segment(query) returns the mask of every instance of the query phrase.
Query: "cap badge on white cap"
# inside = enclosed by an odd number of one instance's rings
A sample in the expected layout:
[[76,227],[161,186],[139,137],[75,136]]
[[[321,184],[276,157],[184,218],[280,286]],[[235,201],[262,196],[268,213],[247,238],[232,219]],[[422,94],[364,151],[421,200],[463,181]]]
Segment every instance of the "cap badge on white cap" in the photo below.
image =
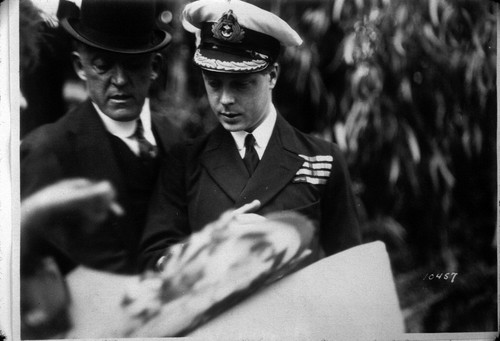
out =
[[235,16],[232,10],[228,10],[230,11],[225,12],[222,16],[217,22],[213,24],[212,29],[213,36],[217,39],[233,43],[241,43],[245,36],[245,32],[240,26],[237,20],[236,14]]

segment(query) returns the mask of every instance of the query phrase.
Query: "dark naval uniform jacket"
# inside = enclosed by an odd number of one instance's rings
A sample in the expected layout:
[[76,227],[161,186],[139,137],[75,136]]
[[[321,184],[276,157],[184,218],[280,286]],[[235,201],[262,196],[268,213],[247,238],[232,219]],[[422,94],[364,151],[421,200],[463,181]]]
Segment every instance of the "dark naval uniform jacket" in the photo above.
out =
[[168,167],[161,170],[158,185],[153,195],[149,217],[141,244],[141,263],[144,268],[153,267],[166,248],[215,220],[225,211],[237,208],[256,199],[260,200],[262,206],[255,213],[263,215],[272,212],[290,210],[297,211],[309,217],[318,228],[319,242],[324,252],[329,255],[361,243],[359,225],[350,181],[345,161],[336,145],[302,133],[294,128],[279,115],[269,142],[252,178],[248,173],[231,134],[220,125],[206,136],[174,147],[168,158]]
[[[138,245],[145,222],[149,202],[159,169],[159,159],[145,161],[136,156],[123,141],[108,132],[89,99],[72,110],[55,123],[42,126],[28,135],[21,143],[21,194],[23,198],[48,185],[63,179],[81,177],[96,181],[109,180],[117,192],[117,201],[125,210],[125,216],[121,217],[112,216],[95,231],[87,232],[78,230],[78,222],[76,217],[68,217],[67,228],[71,228],[71,243],[66,239],[55,234],[47,233],[47,240],[42,243],[41,251],[53,255],[63,271],[69,271],[78,263],[101,270],[123,273],[134,273],[137,269]],[[152,111],[151,116],[153,132],[157,141],[160,157],[176,142],[180,140],[180,132],[166,117],[155,115]],[[75,248],[75,239],[78,243]]]

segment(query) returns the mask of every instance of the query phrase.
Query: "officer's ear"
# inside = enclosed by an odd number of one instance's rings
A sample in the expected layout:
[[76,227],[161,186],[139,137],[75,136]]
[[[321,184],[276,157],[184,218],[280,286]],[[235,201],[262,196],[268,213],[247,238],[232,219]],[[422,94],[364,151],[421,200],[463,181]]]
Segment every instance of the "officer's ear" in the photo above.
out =
[[270,68],[268,72],[269,72],[270,80],[270,89],[273,89],[275,86],[278,79],[279,75],[280,68],[278,63],[274,63]]
[[158,77],[162,69],[163,63],[163,57],[160,53],[156,53],[153,55],[152,64],[151,79],[154,80]]
[[73,67],[76,73],[81,80],[86,81],[87,79],[86,74],[83,67],[82,58],[79,52],[73,51],[71,57],[72,57],[72,61]]

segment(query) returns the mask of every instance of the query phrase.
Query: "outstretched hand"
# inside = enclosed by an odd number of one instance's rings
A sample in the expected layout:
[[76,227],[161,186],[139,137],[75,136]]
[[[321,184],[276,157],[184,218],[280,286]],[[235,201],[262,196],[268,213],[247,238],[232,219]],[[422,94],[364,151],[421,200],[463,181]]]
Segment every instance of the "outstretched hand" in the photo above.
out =
[[45,239],[64,239],[71,250],[76,253],[80,247],[81,239],[87,235],[91,235],[108,217],[111,211],[116,215],[124,215],[123,209],[115,202],[116,193],[111,184],[107,181],[96,182],[81,178],[64,180],[44,188],[33,194],[22,201],[21,206],[21,256],[24,261],[38,258],[38,244]]
[[46,187],[35,193],[24,200],[21,205],[21,220],[23,226],[33,224],[35,219],[37,224],[43,223],[45,220],[50,219],[55,215],[59,215],[71,212],[77,212],[91,223],[98,223],[105,220],[110,210],[119,215],[123,215],[123,210],[115,201],[116,193],[112,186],[108,181],[95,182],[85,179],[80,178],[64,180]]
[[265,221],[266,218],[253,212],[259,209],[261,205],[260,201],[255,200],[250,203],[244,205],[232,212],[235,221],[239,224],[253,224]]

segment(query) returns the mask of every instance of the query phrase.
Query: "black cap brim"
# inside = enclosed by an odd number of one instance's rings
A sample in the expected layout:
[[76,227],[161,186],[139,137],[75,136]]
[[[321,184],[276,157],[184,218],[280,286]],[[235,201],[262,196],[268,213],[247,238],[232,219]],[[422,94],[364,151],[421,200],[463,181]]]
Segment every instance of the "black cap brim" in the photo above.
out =
[[157,29],[153,31],[153,39],[148,43],[140,47],[124,47],[113,44],[113,39],[109,36],[106,42],[99,41],[85,35],[79,27],[79,20],[76,18],[63,18],[60,23],[65,30],[75,39],[87,45],[107,51],[126,54],[142,54],[157,51],[167,46],[172,41],[172,37],[168,32]]

